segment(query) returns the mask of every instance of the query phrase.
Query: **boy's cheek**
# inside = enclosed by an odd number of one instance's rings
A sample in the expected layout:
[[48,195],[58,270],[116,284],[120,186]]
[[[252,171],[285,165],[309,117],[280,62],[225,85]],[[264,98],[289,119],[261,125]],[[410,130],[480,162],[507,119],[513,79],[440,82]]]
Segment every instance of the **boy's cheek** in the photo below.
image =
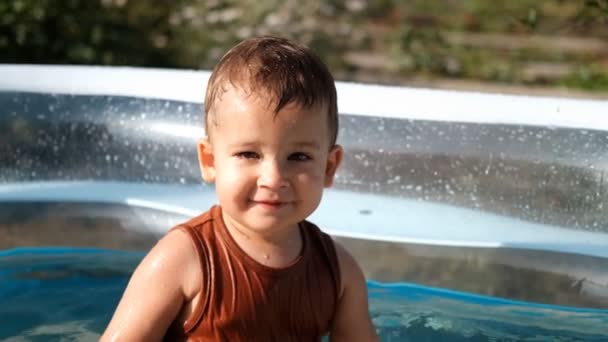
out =
[[227,189],[231,189],[245,186],[250,185],[256,182],[256,178],[254,174],[250,168],[246,167],[236,167],[233,165],[222,165],[216,169],[216,184],[221,182],[221,186]]

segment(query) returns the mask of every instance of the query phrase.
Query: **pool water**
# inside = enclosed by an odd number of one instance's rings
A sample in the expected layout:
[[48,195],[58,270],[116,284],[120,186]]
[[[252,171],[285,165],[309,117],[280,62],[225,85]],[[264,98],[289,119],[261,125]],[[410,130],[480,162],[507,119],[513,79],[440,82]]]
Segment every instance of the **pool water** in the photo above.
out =
[[[49,341],[96,340],[106,326],[134,268],[143,257],[143,253],[114,251],[102,249],[50,248],[25,248],[0,251],[0,341]],[[368,281],[371,315],[382,341],[608,341],[608,309],[591,309],[526,303],[404,283],[385,284]]]

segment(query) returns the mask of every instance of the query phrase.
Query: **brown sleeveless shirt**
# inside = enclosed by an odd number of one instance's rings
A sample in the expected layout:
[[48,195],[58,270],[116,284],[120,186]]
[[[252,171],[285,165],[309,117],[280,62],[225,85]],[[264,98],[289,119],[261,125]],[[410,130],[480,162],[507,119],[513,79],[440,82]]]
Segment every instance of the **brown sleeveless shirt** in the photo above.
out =
[[304,221],[298,225],[303,239],[301,255],[290,265],[284,268],[271,268],[258,263],[244,252],[233,239],[224,224],[220,206],[214,206],[207,212],[177,227],[189,234],[199,257],[202,270],[201,299],[184,325],[174,322],[165,336],[166,341],[317,341],[329,332],[338,302],[340,287],[340,275],[335,247],[331,238],[312,223]]

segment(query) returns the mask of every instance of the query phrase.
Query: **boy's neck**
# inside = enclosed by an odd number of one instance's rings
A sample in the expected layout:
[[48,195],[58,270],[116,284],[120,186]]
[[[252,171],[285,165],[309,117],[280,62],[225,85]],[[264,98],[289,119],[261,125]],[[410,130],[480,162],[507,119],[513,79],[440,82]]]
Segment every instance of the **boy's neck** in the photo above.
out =
[[277,229],[271,234],[261,234],[245,227],[240,226],[237,222],[233,222],[230,218],[223,215],[223,220],[228,232],[239,247],[244,252],[257,262],[265,266],[279,268],[288,266],[294,262],[297,257],[301,254],[303,243],[303,237],[297,224],[281,229]]

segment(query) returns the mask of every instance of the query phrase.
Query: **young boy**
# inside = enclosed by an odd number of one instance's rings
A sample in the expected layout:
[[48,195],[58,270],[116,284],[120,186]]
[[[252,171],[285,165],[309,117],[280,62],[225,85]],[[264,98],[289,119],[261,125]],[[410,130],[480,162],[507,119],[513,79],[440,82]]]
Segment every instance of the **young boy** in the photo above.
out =
[[281,38],[262,37],[245,40],[230,50],[219,62],[210,78],[205,99],[205,124],[207,136],[198,143],[198,154],[203,180],[215,183],[219,204],[203,214],[171,230],[147,255],[135,271],[102,340],[107,341],[154,341],[162,340],[207,341],[318,341],[328,333],[332,341],[376,341],[377,337],[369,316],[365,278],[353,258],[339,245],[306,219],[319,205],[324,187],[330,187],[344,152],[336,142],[338,122],[335,82],[324,64],[308,49]]

